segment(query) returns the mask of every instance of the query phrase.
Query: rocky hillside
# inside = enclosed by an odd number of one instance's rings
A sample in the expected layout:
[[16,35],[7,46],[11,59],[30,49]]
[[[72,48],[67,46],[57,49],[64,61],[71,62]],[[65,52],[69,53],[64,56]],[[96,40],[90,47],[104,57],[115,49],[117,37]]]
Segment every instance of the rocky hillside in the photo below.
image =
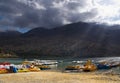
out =
[[26,33],[18,35],[14,35],[14,37],[9,38],[5,39],[5,37],[0,37],[1,41],[0,42],[0,47],[5,50],[9,50],[14,52],[21,57],[36,57],[53,58],[72,58],[91,57],[116,56],[120,56],[120,38],[119,40],[120,32],[120,26],[116,25],[117,26],[109,26],[92,23],[88,23],[78,22],[79,23],[75,23],[51,29],[47,29],[42,27],[35,28],[31,30]]

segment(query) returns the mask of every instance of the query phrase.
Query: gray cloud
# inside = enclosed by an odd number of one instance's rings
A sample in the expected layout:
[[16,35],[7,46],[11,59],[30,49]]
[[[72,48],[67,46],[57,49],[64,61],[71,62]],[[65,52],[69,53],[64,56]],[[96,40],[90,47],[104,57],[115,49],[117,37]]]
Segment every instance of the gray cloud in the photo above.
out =
[[[89,19],[94,18],[97,14],[97,9],[93,8],[88,10],[85,8],[88,7],[91,0],[0,0],[0,26],[7,26],[14,27],[16,29],[15,27],[25,28],[31,28],[38,27],[40,26],[49,28],[59,26],[67,23],[71,23],[81,21],[87,21]],[[83,12],[82,12],[83,10],[87,10]]]

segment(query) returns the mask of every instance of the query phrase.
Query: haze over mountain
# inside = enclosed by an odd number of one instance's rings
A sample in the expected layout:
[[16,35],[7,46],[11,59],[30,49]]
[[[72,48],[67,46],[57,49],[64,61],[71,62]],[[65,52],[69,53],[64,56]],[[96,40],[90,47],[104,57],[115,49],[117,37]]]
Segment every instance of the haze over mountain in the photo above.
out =
[[[65,58],[91,57],[99,57],[106,56],[104,57],[116,56],[120,56],[120,38],[119,40],[120,32],[120,27],[119,25],[113,26],[102,25],[93,23],[89,23],[80,22],[76,23],[75,23],[62,26],[50,29],[48,29],[41,27],[35,28],[25,33],[19,33],[12,33],[13,37],[7,38],[9,36],[6,36],[2,37],[0,32],[0,39],[3,41],[0,41],[0,48],[4,49],[5,50],[9,50],[16,53],[18,56],[23,57],[29,57],[27,58],[33,57],[52,58]],[[6,34],[10,35],[7,31]],[[3,33],[2,34],[3,36]]]

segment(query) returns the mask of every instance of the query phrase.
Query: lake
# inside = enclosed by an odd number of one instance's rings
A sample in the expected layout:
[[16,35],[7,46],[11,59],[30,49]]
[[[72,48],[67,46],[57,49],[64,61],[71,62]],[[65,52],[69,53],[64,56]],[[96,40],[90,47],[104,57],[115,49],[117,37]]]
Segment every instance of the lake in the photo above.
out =
[[[91,58],[77,59],[72,60],[72,59],[58,60],[53,60],[58,62],[58,64],[52,65],[49,66],[53,69],[51,70],[62,70],[63,71],[64,70],[66,66],[71,65],[79,65],[83,64],[88,60],[92,60],[92,62],[97,63],[97,62],[106,61],[111,61],[109,62],[114,61],[120,62],[120,57],[102,57],[98,58]],[[0,62],[9,62],[15,64],[21,64],[24,60],[25,62],[25,59],[15,58],[0,58]],[[116,67],[118,68],[111,69],[117,73],[120,73],[120,67]],[[100,71],[98,72],[104,72],[102,71],[104,70]],[[32,59],[27,59],[30,60],[34,60]],[[50,61],[52,61],[51,59]]]

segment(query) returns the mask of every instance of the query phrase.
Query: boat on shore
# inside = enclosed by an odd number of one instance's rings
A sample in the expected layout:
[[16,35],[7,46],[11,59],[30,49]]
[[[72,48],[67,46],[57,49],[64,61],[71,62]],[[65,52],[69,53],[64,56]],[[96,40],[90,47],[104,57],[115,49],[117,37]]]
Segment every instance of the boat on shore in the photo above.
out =
[[45,65],[34,65],[37,67],[41,69],[42,70],[47,70],[51,69],[49,66]]
[[18,73],[25,72],[30,72],[30,70],[26,68],[22,68],[17,70]]
[[91,60],[87,60],[87,61],[84,65],[83,71],[88,72],[92,71],[96,71],[97,70],[97,66],[93,63],[92,62]]
[[53,65],[59,63],[55,60],[42,60],[34,59],[34,63],[37,65],[41,64],[42,65]]
[[9,73],[9,70],[5,68],[0,68],[0,74]]
[[91,60],[89,60],[83,65],[81,65],[69,66],[66,67],[65,70],[75,70],[88,72],[89,71],[93,71],[97,70],[97,69],[96,65],[91,62]]
[[80,70],[81,68],[81,66],[77,65],[73,66],[68,66],[64,69],[67,70]]
[[103,62],[95,64],[97,65],[97,68],[98,70],[103,69],[109,69],[113,68],[118,67],[120,66],[120,62]]
[[[40,69],[41,70],[46,70],[51,69],[48,65],[44,65],[42,64],[37,61],[38,62],[34,61],[25,61],[21,64],[27,65],[26,66],[31,69],[28,70],[33,71],[35,70],[32,68],[36,67]],[[35,67],[32,67],[33,66]]]

